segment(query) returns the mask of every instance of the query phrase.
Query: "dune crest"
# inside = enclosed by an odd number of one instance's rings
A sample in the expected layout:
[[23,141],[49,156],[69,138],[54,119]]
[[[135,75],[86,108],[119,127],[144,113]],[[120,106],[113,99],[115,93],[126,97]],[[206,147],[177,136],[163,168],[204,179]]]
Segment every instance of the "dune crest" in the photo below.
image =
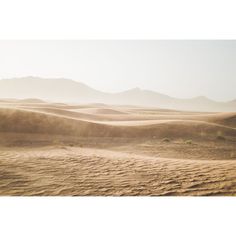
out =
[[51,196],[112,196],[141,196],[152,195],[156,196],[177,195],[185,196],[212,195],[236,195],[235,183],[236,179],[236,113],[196,112],[115,105],[97,104],[80,104],[52,103],[35,99],[17,100],[1,100],[0,109],[0,195]]

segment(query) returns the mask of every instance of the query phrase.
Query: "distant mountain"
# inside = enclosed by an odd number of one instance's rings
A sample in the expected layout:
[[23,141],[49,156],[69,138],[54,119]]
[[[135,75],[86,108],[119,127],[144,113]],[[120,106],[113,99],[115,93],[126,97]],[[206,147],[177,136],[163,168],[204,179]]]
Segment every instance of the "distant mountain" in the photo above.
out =
[[217,102],[202,96],[189,99],[181,99],[175,98],[152,91],[136,88],[118,93],[105,93],[94,89],[82,83],[67,79],[46,79],[35,77],[23,77],[25,78],[4,79],[0,80],[0,98],[31,99],[41,99],[56,102],[92,103],[122,104],[155,107],[180,110],[203,111],[232,111],[236,112],[236,99],[228,102]]
[[233,105],[233,103],[236,107],[236,99],[229,102],[229,103]]

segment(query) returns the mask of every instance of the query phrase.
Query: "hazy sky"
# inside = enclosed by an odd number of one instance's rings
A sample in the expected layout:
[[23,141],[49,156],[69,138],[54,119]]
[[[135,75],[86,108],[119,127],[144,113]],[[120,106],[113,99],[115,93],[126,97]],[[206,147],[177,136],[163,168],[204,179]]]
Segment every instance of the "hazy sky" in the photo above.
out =
[[225,101],[235,99],[236,97],[236,41],[136,41],[121,41],[0,41],[0,78],[7,78],[27,76],[37,76],[49,78],[67,78],[83,82],[92,87],[99,90],[111,92],[115,92],[138,87],[155,91],[180,98],[187,98],[204,95],[212,99]]

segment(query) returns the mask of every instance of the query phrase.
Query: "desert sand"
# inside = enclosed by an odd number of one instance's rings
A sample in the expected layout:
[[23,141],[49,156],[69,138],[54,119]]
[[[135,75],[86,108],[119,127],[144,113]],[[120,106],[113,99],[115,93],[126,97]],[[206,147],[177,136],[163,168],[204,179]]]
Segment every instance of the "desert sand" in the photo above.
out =
[[189,112],[133,106],[97,104],[79,104],[51,103],[36,99],[17,100],[13,99],[1,99],[0,104],[0,195],[11,196],[199,196],[236,195],[236,113],[230,112]]

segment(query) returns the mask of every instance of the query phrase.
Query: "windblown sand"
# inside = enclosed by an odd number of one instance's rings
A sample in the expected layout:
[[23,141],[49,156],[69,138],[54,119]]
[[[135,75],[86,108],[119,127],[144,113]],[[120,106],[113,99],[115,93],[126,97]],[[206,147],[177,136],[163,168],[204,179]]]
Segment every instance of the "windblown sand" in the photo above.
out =
[[212,113],[186,112],[149,108],[126,106],[110,106],[102,104],[87,104],[81,105],[48,103],[37,100],[25,100],[27,101],[3,100],[0,104],[0,195],[33,196],[155,196],[186,195],[190,196],[217,195],[236,195],[236,113]]

